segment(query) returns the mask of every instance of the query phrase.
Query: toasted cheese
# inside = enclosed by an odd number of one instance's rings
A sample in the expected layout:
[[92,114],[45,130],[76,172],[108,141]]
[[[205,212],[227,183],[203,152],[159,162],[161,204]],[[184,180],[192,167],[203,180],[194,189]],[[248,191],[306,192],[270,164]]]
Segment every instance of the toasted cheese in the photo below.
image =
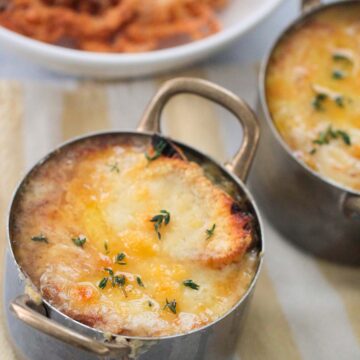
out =
[[[62,312],[79,321],[108,333],[144,336],[158,336],[183,333],[203,326],[214,321],[233,307],[249,287],[258,266],[258,253],[248,250],[253,238],[251,215],[241,211],[233,211],[233,199],[208,179],[198,164],[181,159],[162,156],[150,162],[144,155],[146,149],[131,145],[96,143],[89,143],[75,145],[51,158],[33,173],[23,190],[17,206],[13,238],[15,255],[22,268],[40,290],[43,297]],[[156,225],[155,216],[168,213],[170,221]],[[192,280],[193,287],[185,286],[186,280]]]
[[279,41],[270,59],[266,76],[266,96],[269,109],[274,122],[279,132],[298,158],[324,177],[350,189],[360,191],[360,22],[360,4],[348,6],[346,4],[323,10],[313,15]]

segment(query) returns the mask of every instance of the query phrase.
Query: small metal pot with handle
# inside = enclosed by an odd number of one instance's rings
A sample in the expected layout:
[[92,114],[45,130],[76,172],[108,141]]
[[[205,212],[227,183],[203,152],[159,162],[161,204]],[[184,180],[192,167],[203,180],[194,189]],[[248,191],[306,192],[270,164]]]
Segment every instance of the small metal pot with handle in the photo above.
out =
[[261,121],[262,139],[250,179],[251,188],[262,209],[271,222],[290,240],[312,254],[332,261],[360,266],[360,192],[352,191],[321,176],[298,159],[279,133],[275,126],[268,107],[265,90],[265,83],[269,61],[274,50],[283,38],[312,15],[330,7],[343,6],[351,6],[360,2],[356,1],[339,1],[325,5],[318,0],[304,0],[303,5],[303,14],[280,35],[262,64],[259,80],[259,110]]
[[[72,140],[64,144],[40,161],[25,177],[16,191],[11,205],[8,226],[9,248],[12,254],[14,263],[27,281],[31,282],[18,263],[14,254],[11,235],[16,213],[16,204],[25,183],[34,171],[55,154],[65,150],[72,144],[94,138],[115,137],[121,141],[131,141],[143,145],[148,145],[154,133],[161,134],[160,119],[163,108],[169,99],[178,93],[190,93],[204,97],[219,104],[234,114],[243,128],[244,138],[239,150],[232,160],[223,166],[189,146],[172,141],[190,160],[199,163],[220,186],[226,184],[233,197],[241,202],[247,210],[252,213],[258,225],[256,232],[258,238],[254,246],[258,252],[258,266],[248,290],[233,308],[216,321],[202,328],[180,335],[157,337],[115,336],[109,338],[109,335],[80,323],[63,314],[43,298],[39,306],[27,295],[20,295],[11,302],[10,307],[14,315],[25,324],[40,331],[31,331],[28,327],[26,333],[29,338],[23,341],[30,341],[36,332],[38,347],[32,349],[28,355],[32,359],[40,360],[52,358],[49,354],[54,354],[53,358],[96,359],[100,357],[123,359],[138,358],[145,360],[168,360],[185,359],[189,360],[202,359],[210,360],[231,358],[249,301],[261,268],[264,248],[261,224],[257,209],[253,199],[243,183],[247,176],[258,144],[259,131],[256,119],[250,108],[240,99],[228,91],[214,84],[198,79],[178,78],[164,84],[149,104],[136,132],[112,132],[92,134]],[[25,349],[30,348],[23,344]]]

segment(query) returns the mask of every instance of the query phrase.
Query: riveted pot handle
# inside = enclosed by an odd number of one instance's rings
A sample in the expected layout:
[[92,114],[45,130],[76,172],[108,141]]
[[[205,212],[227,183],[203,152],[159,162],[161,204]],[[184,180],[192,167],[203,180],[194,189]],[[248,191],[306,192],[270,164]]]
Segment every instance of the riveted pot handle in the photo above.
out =
[[77,347],[100,356],[108,356],[116,353],[118,357],[122,355],[121,359],[126,360],[130,350],[126,347],[121,347],[115,344],[105,344],[89,337],[85,336],[58,323],[52,320],[51,320],[34,309],[35,304],[28,295],[20,295],[10,303],[10,309],[15,315],[19,319],[28,325],[38,330],[63,342]]
[[360,220],[360,196],[350,194],[346,194],[343,200],[343,210],[346,216],[353,219]]
[[208,99],[220,105],[231,112],[235,116],[242,126],[243,130],[243,140],[240,148],[232,160],[226,163],[226,167],[244,181],[246,180],[256,149],[259,138],[259,128],[257,120],[253,112],[247,104],[241,99],[231,92],[213,83],[201,79],[193,78],[178,78],[165,82],[163,85],[151,100],[143,116],[137,129],[140,131],[149,131],[157,133],[161,133],[161,113],[166,103],[174,96],[181,93],[195,94]]
[[321,0],[302,0],[301,2],[301,6],[302,12],[305,12],[310,11],[314,8],[322,4]]

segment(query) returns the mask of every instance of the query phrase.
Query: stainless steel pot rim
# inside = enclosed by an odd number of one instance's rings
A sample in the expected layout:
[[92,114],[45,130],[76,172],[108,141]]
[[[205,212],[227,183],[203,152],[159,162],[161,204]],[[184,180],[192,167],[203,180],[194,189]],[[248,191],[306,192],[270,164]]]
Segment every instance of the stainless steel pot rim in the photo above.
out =
[[265,114],[265,119],[277,141],[280,143],[283,148],[298,164],[304,168],[311,174],[318,179],[340,190],[351,194],[360,196],[360,191],[350,188],[322,175],[310,167],[304,162],[295,156],[294,152],[280,134],[275,125],[269,110],[267,103],[265,85],[266,78],[269,61],[274,51],[282,39],[305,20],[316,13],[317,13],[329,8],[339,6],[345,6],[353,4],[360,5],[360,0],[338,0],[327,4],[319,4],[307,10],[282,31],[280,35],[276,39],[268,51],[261,64],[258,81],[259,81],[259,89],[261,106]]
[[[251,204],[258,224],[260,236],[260,244],[259,263],[250,285],[246,291],[236,304],[224,314],[212,322],[204,326],[185,333],[164,336],[152,337],[130,336],[125,335],[111,334],[112,336],[129,340],[154,341],[178,338],[206,330],[222,320],[228,316],[246,300],[253,289],[257,281],[263,265],[265,251],[264,228],[258,207],[253,197],[242,180],[211,157],[188,145],[163,135],[164,134],[156,134],[162,137],[170,140],[181,147],[186,148],[194,152],[199,154],[221,169],[240,187]],[[147,131],[105,131],[107,130],[87,133],[70,139],[62,143],[44,156],[26,171],[25,174],[18,183],[13,193],[7,213],[7,226],[6,231],[8,246],[10,250],[11,256],[18,270],[33,287],[36,288],[29,277],[22,269],[18,263],[14,254],[10,234],[10,225],[12,210],[16,196],[32,172],[50,158],[57,152],[69,145],[91,138],[106,135],[110,136],[115,135],[152,137],[155,133]],[[106,339],[108,338],[103,331],[94,328],[77,321],[63,313],[52,305],[45,299],[41,298],[43,303],[54,312],[68,320],[77,324],[85,329],[90,330]]]

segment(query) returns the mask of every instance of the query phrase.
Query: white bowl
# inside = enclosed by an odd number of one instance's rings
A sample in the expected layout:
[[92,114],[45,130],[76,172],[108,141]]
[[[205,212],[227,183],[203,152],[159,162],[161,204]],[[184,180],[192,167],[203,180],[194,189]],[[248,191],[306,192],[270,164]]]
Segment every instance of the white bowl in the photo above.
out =
[[18,53],[30,60],[38,63],[50,69],[60,72],[73,75],[101,78],[125,78],[149,75],[165,71],[187,65],[203,58],[221,49],[233,41],[269,14],[282,0],[229,0],[229,4],[219,16],[223,26],[220,32],[202,40],[172,48],[144,53],[128,54],[109,54],[75,50],[47,44],[18,34],[0,26],[0,45]]

